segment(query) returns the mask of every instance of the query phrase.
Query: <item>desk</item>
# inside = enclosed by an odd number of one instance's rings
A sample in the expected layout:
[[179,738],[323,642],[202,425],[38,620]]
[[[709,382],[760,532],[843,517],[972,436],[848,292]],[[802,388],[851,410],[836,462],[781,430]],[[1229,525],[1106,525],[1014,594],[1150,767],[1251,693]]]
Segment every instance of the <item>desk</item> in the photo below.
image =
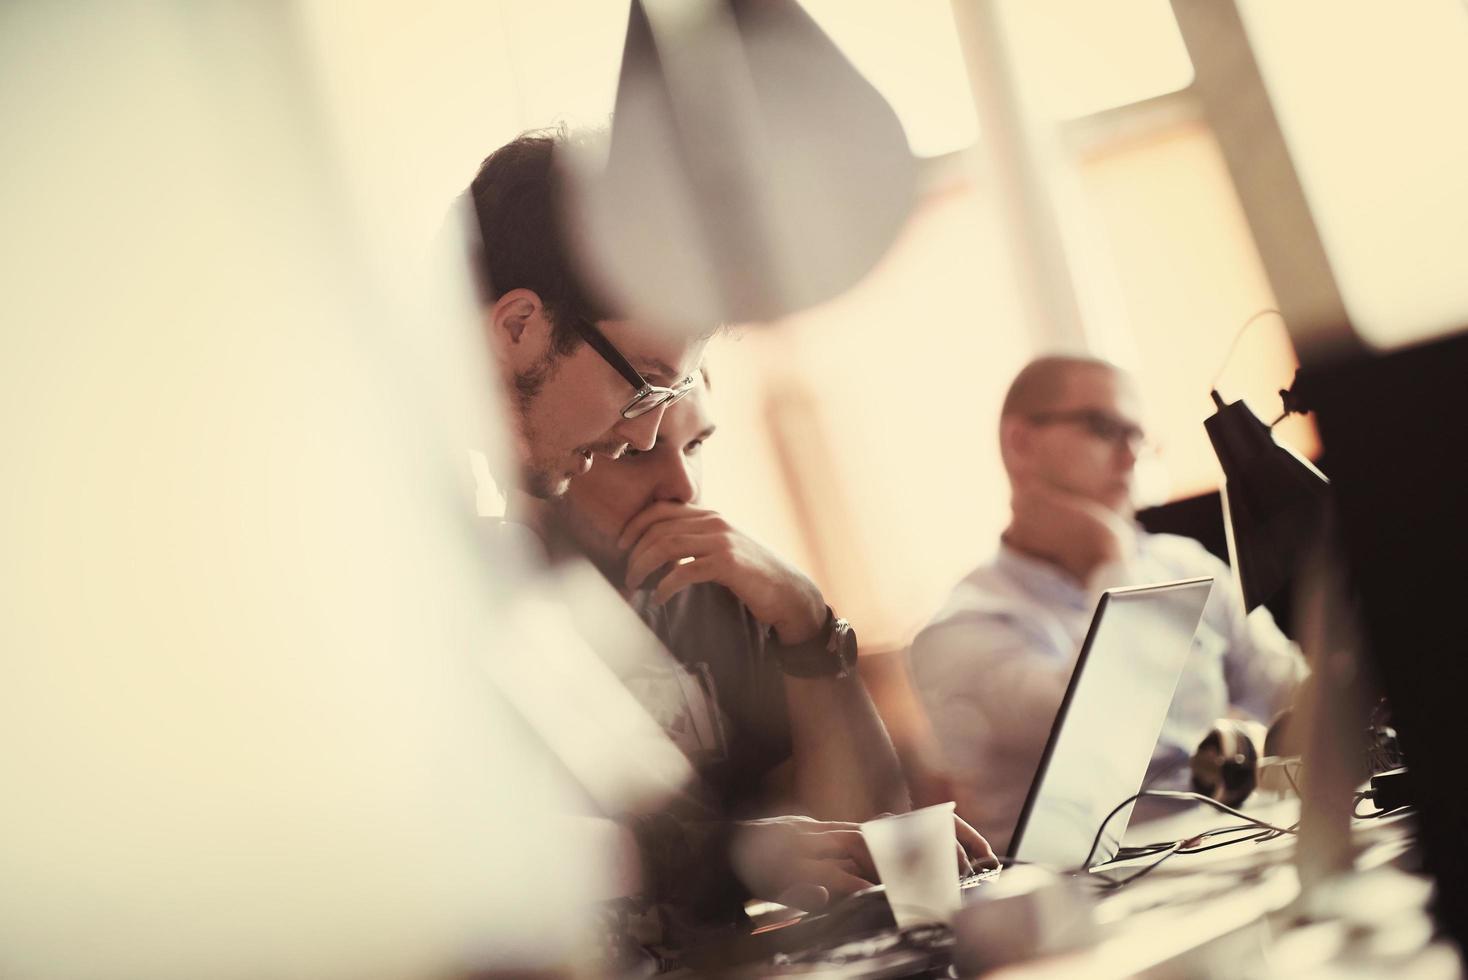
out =
[[[1099,900],[1094,911],[1101,939],[1088,949],[1012,965],[989,975],[1010,980],[1086,977],[1354,977],[1382,975],[1457,978],[1463,971],[1454,946],[1433,940],[1426,905],[1431,892],[1429,881],[1407,870],[1415,866],[1410,815],[1353,823],[1354,872],[1303,900],[1293,860],[1296,839],[1288,836],[1261,843],[1246,842],[1201,854],[1174,856],[1148,876]],[[1172,840],[1227,823],[1229,819],[1201,808],[1128,829],[1126,844]],[[1297,819],[1299,801],[1287,800],[1270,806],[1249,808],[1250,815],[1285,827]],[[1156,857],[1115,865],[1141,867]]]
[[[1294,864],[1295,837],[1287,836],[1259,843],[1245,842],[1198,854],[1173,856],[1142,879],[1099,897],[1093,909],[1097,932],[1094,943],[1078,951],[1015,963],[986,975],[1007,980],[1060,980],[1132,977],[1353,977],[1391,975],[1397,980],[1462,977],[1463,970],[1454,946],[1432,938],[1432,924],[1425,911],[1431,884],[1410,870],[1415,866],[1412,817],[1353,822],[1354,872],[1303,900]],[[778,967],[774,963],[737,972],[738,977],[785,976],[848,978],[947,976],[946,963],[914,968],[910,957],[877,956],[861,961]],[[1176,840],[1238,821],[1208,808],[1199,807],[1129,828],[1125,843],[1134,846],[1153,841]],[[1248,807],[1251,816],[1286,827],[1298,818],[1298,800]],[[1111,864],[1109,873],[1121,876],[1157,860],[1156,856]],[[958,947],[971,940],[960,918]],[[982,915],[982,900],[963,915]]]

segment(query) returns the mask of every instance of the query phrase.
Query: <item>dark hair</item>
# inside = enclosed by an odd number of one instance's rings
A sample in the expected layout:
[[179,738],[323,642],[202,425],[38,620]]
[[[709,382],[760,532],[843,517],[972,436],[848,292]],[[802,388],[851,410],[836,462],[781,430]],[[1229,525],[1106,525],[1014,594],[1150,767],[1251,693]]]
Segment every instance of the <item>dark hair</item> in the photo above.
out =
[[595,323],[615,316],[593,296],[573,270],[563,228],[562,193],[556,155],[569,139],[564,129],[526,132],[486,157],[469,188],[482,244],[474,269],[481,279],[482,300],[492,303],[513,289],[526,288],[538,294],[553,328],[553,345],[559,354],[574,352],[581,338],[571,324],[574,317]]

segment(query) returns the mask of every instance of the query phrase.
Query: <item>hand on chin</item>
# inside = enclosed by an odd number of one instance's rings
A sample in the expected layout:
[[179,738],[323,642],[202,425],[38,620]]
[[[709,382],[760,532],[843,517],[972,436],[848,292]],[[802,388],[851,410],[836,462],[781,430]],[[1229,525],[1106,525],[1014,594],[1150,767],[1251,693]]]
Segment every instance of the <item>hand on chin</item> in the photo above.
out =
[[1127,554],[1132,536],[1130,524],[1125,513],[1081,494],[1039,480],[1016,482],[1012,500],[1013,520],[1005,537],[1013,546],[1064,567],[1075,578],[1084,582],[1097,566]]

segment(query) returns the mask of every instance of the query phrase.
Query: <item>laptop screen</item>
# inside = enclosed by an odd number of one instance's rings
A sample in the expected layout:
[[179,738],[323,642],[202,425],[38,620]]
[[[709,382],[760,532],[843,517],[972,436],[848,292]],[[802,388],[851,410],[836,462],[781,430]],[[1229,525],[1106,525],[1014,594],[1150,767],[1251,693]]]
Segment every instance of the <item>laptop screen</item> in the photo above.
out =
[[[1011,853],[1020,860],[1072,869],[1085,862],[1102,822],[1115,807],[1141,787],[1211,589],[1211,577],[1104,592],[1084,642],[1011,843]],[[1115,856],[1131,812],[1130,804],[1111,819],[1089,862],[1094,865]]]

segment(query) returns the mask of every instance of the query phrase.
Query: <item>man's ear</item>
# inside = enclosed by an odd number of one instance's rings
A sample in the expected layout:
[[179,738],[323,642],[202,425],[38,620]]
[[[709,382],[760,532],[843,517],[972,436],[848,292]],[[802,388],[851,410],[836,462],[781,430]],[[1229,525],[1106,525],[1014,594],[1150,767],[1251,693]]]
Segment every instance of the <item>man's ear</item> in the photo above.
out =
[[1031,456],[1034,431],[1024,418],[1017,416],[1001,418],[999,436],[1001,456],[1006,469],[1012,474],[1021,474],[1026,471]]
[[507,292],[484,310],[484,325],[492,345],[512,366],[525,367],[542,361],[551,339],[551,325],[540,297],[533,290],[518,288]]

